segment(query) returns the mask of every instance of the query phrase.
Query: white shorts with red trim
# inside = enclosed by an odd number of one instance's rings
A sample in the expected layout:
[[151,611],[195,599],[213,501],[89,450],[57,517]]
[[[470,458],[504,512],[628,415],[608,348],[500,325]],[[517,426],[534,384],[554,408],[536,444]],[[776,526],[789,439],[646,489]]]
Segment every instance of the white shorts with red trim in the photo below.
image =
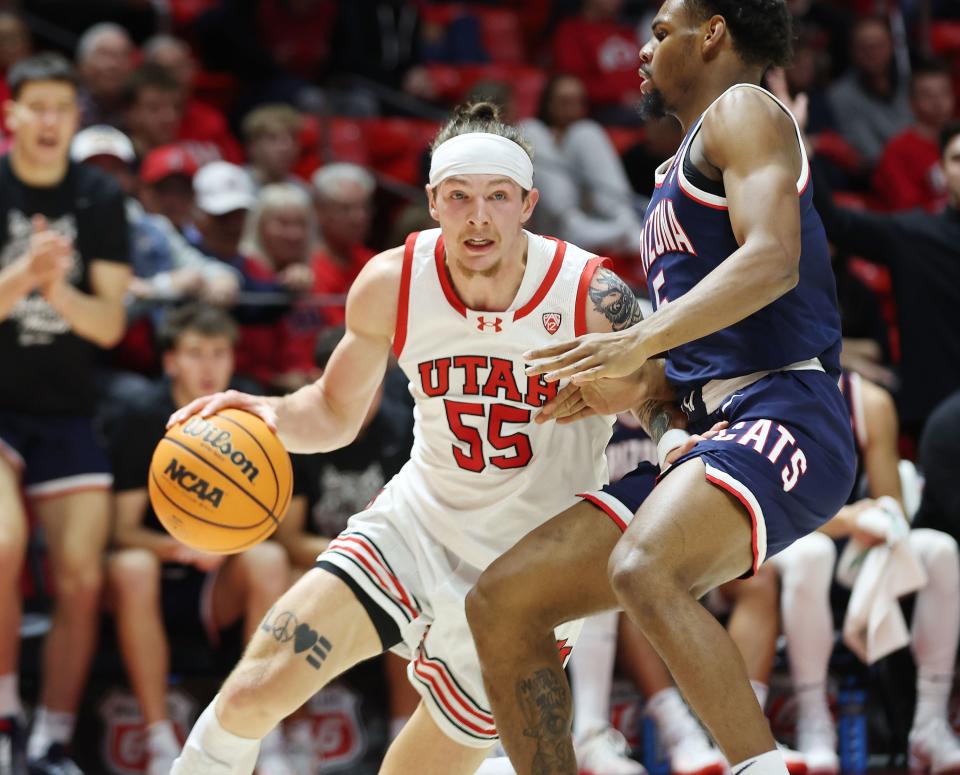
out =
[[[482,680],[480,665],[465,613],[464,599],[482,573],[431,538],[397,490],[388,486],[367,509],[351,518],[345,531],[333,541],[319,559],[332,564],[345,573],[398,625],[402,641],[390,650],[409,660],[408,676],[437,725],[454,741],[466,746],[482,748],[493,745],[498,737]],[[556,628],[557,645],[564,661],[568,658],[583,623],[578,621]]]

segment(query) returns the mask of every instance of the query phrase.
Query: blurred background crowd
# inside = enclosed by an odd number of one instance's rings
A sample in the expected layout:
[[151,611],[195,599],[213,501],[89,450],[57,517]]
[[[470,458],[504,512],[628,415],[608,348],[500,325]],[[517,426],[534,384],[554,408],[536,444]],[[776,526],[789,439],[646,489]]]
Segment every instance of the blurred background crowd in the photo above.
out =
[[[74,162],[99,167],[125,191],[132,275],[127,294],[128,326],[122,342],[103,356],[100,383],[104,424],[124,415],[119,407],[148,398],[160,377],[175,378],[170,354],[185,330],[234,343],[234,385],[250,391],[284,394],[317,377],[342,331],[345,294],[367,259],[432,225],[423,193],[432,138],[452,106],[469,98],[496,101],[508,121],[520,125],[535,148],[535,182],[542,195],[530,228],[614,258],[619,272],[646,296],[639,257],[641,224],[656,167],[676,150],[682,135],[673,118],[643,122],[636,111],[638,51],[647,38],[657,0],[350,0],[28,0],[0,3],[0,72],[35,52],[58,51],[73,60],[81,79],[82,126],[70,149]],[[768,84],[793,107],[806,131],[820,208],[833,246],[844,329],[844,366],[890,393],[899,414],[898,453],[918,462],[929,483],[917,522],[960,537],[960,503],[951,471],[960,470],[960,411],[947,400],[960,389],[960,174],[960,150],[957,101],[960,96],[960,2],[948,0],[788,0],[795,22],[795,60]],[[313,556],[401,465],[409,448],[412,421],[403,378],[388,373],[382,399],[360,441],[345,451],[299,462],[296,528],[287,546],[291,564],[308,567]],[[383,681],[380,672],[355,679],[360,688],[335,688],[317,700],[306,725],[332,767],[353,767],[388,736],[389,713],[355,699],[376,696]],[[140,772],[143,751],[123,747],[139,718],[136,703],[105,688],[121,673],[103,663],[94,674],[100,690],[85,707],[104,744],[80,741],[113,772]],[[206,680],[227,664],[175,644],[179,633],[170,633],[174,680]],[[173,319],[188,301],[224,311],[236,328]],[[24,583],[29,609],[44,611],[43,553],[36,552]],[[888,739],[898,736],[895,695],[881,725]],[[636,725],[627,703],[618,709],[624,725]],[[0,152],[11,143],[7,127],[0,123]],[[189,710],[173,707],[170,714],[188,723]],[[24,672],[37,669],[27,645]],[[935,430],[924,427],[942,404]],[[301,543],[301,528],[321,543]]]

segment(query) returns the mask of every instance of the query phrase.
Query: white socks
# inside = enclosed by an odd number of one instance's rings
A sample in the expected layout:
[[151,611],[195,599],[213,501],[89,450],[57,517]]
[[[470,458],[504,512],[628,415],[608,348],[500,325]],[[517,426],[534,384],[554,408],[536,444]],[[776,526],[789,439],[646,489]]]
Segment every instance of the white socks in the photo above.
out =
[[779,750],[772,750],[731,766],[731,775],[739,775],[743,773],[747,775],[789,775],[783,756]]
[[690,712],[677,688],[669,687],[654,694],[646,703],[645,710],[653,719],[661,735],[666,734],[667,730],[672,728],[679,722],[683,722],[686,717],[690,716]]
[[832,726],[833,722],[830,712],[825,683],[796,687],[795,692],[797,700],[798,714],[798,719],[808,721],[815,719],[826,719]]
[[173,724],[170,720],[162,720],[146,726],[148,753],[152,756],[161,756],[174,757],[180,752],[180,744],[175,732]]
[[171,775],[251,775],[255,766],[260,745],[260,740],[240,737],[229,732],[222,727],[216,715],[215,708],[217,698],[215,697],[198,719],[190,733],[180,757],[174,765]]
[[51,745],[55,743],[67,745],[72,737],[76,720],[76,714],[52,711],[41,705],[37,710],[27,747],[28,759],[33,760],[39,759],[46,755]]
[[764,710],[769,692],[769,688],[768,684],[759,681],[751,680],[750,683],[761,709]]
[[0,676],[0,717],[18,716],[22,715],[22,706],[20,701],[18,685],[18,677],[16,673],[12,673]]
[[947,721],[947,706],[953,679],[951,674],[941,676],[918,676],[917,683],[917,701],[913,724],[913,729],[921,729],[932,721]]
[[610,724],[610,698],[617,641],[618,611],[610,611],[590,617],[585,621],[570,662],[571,684],[573,699],[573,733],[575,739],[579,739],[588,732]]
[[515,775],[515,770],[507,757],[495,757],[486,759],[476,771],[475,775]]

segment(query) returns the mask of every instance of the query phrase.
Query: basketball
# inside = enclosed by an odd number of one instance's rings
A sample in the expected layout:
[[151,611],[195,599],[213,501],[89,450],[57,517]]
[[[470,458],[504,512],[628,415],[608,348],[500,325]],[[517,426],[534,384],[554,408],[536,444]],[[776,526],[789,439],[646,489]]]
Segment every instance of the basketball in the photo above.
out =
[[169,429],[152,456],[148,486],[151,503],[159,519],[170,534],[189,547],[206,552],[231,554],[243,551],[266,539],[276,530],[290,503],[293,479],[290,458],[279,439],[258,416],[236,409],[227,409],[208,417],[193,416]]

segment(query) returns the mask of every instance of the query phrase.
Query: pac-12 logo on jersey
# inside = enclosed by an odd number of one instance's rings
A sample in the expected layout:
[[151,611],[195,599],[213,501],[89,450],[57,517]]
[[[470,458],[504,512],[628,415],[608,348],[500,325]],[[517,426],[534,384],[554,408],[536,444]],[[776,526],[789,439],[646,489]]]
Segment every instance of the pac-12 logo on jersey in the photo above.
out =
[[559,330],[562,319],[561,313],[553,312],[548,312],[542,314],[542,321],[545,329],[549,334],[554,335]]

